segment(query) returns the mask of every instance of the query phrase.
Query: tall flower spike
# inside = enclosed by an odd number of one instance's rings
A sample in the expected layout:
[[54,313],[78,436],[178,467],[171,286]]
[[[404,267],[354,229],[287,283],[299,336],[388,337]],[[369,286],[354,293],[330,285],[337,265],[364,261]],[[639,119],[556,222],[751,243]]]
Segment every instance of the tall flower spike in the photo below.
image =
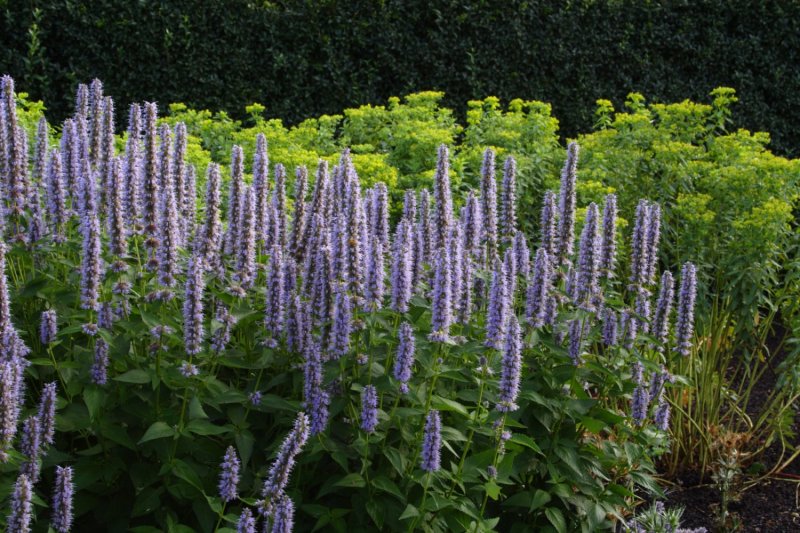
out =
[[642,279],[645,284],[650,285],[654,283],[658,258],[658,248],[660,237],[661,212],[659,204],[655,203],[650,205],[650,222],[646,238],[646,259],[642,275]]
[[316,339],[309,338],[304,353],[305,360],[304,365],[304,408],[309,412],[310,426],[310,434],[315,435],[323,432],[327,426],[329,415],[329,406],[330,398],[328,392],[323,389],[323,375],[321,345]]
[[198,252],[189,258],[185,286],[185,296],[183,305],[184,335],[184,341],[186,353],[192,355],[200,353],[204,336],[203,322],[204,314],[203,298],[205,287],[204,267],[202,258]]
[[485,345],[497,349],[502,349],[505,339],[509,312],[508,303],[507,283],[508,279],[504,263],[497,260],[493,271],[492,276],[486,322],[486,336]]
[[125,153],[125,164],[124,173],[125,183],[124,187],[125,211],[127,218],[127,224],[131,227],[137,226],[142,213],[142,207],[140,195],[141,169],[141,107],[134,102],[130,107],[129,114],[129,121]]
[[34,183],[39,183],[44,181],[46,168],[47,157],[49,149],[49,127],[46,119],[43,115],[38,122],[35,140],[33,165],[32,168],[32,178]]
[[[422,264],[432,261],[433,243],[433,224],[431,218],[430,197],[428,189],[424,189],[420,192],[419,211],[419,229],[418,229],[421,248],[417,262],[420,268]],[[420,280],[415,274],[415,283]]]
[[122,196],[123,186],[122,163],[120,158],[114,157],[110,163],[109,180],[109,186],[107,199],[109,204],[107,210],[108,215],[109,245],[112,253],[119,257],[123,257],[127,255],[128,248],[126,223]]
[[487,243],[490,254],[493,254],[497,250],[498,230],[497,199],[497,186],[495,172],[495,152],[491,149],[487,148],[484,152],[481,173],[481,210],[483,218],[483,223],[482,240]]
[[54,441],[55,429],[55,416],[56,402],[57,382],[50,382],[43,387],[38,409],[37,415],[39,422],[39,428],[41,433],[40,442],[45,446],[52,445]]
[[314,252],[316,269],[312,270],[311,287],[311,296],[310,300],[316,325],[324,325],[331,321],[332,317],[332,303],[331,299],[333,291],[333,269],[331,259],[330,247],[328,244],[327,239],[323,238],[323,240]]
[[602,333],[602,338],[604,346],[616,346],[617,344],[618,318],[616,312],[609,308],[605,308],[602,314],[603,318]]
[[99,306],[98,301],[102,267],[100,229],[97,213],[93,213],[88,216],[85,226],[83,239],[80,292],[81,296],[81,309],[98,310]]
[[375,185],[373,200],[372,217],[370,225],[375,234],[378,238],[384,250],[388,249],[389,243],[389,202],[387,186],[384,183],[380,182]]
[[642,318],[635,318],[638,324],[638,329],[647,334],[651,333],[652,317],[650,295],[649,291],[641,290],[636,293],[635,308],[635,314]]
[[109,363],[109,359],[108,355],[109,347],[105,340],[102,337],[97,339],[95,346],[94,357],[94,361],[90,371],[92,383],[99,385],[105,385],[107,381],[107,371]]
[[519,277],[526,281],[530,273],[530,251],[527,244],[527,239],[522,231],[517,231],[513,243],[513,247],[516,271],[518,277]]
[[292,533],[293,528],[294,506],[293,501],[284,493],[278,501],[276,505],[270,533]]
[[413,330],[411,324],[407,322],[403,322],[400,326],[398,332],[399,342],[397,350],[397,354],[393,371],[393,377],[400,382],[400,391],[406,395],[409,391],[408,383],[412,375],[412,367],[414,362],[415,348],[415,342]]
[[182,218],[183,218],[183,230],[182,243],[187,247],[192,241],[195,232],[196,204],[197,197],[196,182],[196,169],[194,165],[188,165],[186,168],[186,174],[184,180],[185,189],[184,194],[184,202]]
[[636,426],[641,426],[646,418],[650,400],[650,396],[646,385],[643,380],[643,368],[640,362],[637,361],[634,365],[633,372],[633,380],[638,384],[634,390],[631,405],[631,416]]
[[273,348],[278,346],[278,339],[283,329],[284,323],[284,277],[283,259],[281,248],[277,246],[273,246],[270,257],[267,279],[266,304],[266,311],[265,324],[267,335],[266,345]]
[[439,411],[435,410],[431,410],[427,415],[424,431],[421,455],[421,469],[427,472],[433,472],[440,469],[441,457],[441,420]]
[[0,461],[5,462],[9,459],[6,451],[10,448],[16,434],[22,401],[24,383],[23,378],[23,363],[13,359],[8,359],[0,362]]
[[266,515],[270,515],[278,501],[285,493],[285,489],[288,483],[290,474],[298,455],[309,438],[309,419],[305,413],[299,412],[295,421],[294,426],[283,442],[265,480],[262,491],[263,502],[260,502]]
[[62,135],[60,148],[62,161],[62,169],[65,189],[72,201],[73,210],[76,207],[75,200],[77,196],[79,177],[80,159],[80,150],[76,122],[72,119],[67,119],[62,126]]
[[415,191],[411,189],[407,189],[404,194],[403,214],[402,219],[412,223],[416,222],[417,214],[417,200]]
[[102,203],[108,203],[107,197],[112,186],[109,181],[110,175],[110,162],[115,156],[115,138],[114,105],[112,97],[104,97],[103,102],[101,140],[97,163],[98,172],[102,182],[101,191],[101,198],[105,201]]
[[541,327],[546,323],[547,305],[552,282],[551,260],[545,248],[540,246],[536,254],[532,276],[527,290],[526,305],[526,320],[534,327]]
[[41,448],[41,432],[39,420],[36,416],[31,416],[23,422],[20,448],[20,452],[27,458],[20,468],[20,473],[27,475],[31,482],[34,484],[38,482],[40,474],[40,468],[39,459]]
[[575,366],[579,366],[582,361],[582,347],[584,331],[584,321],[579,319],[575,319],[570,322],[569,337],[569,354]]
[[27,475],[23,473],[19,475],[14,486],[11,502],[11,514],[8,516],[6,529],[10,532],[21,533],[29,533],[32,517],[32,482]]
[[452,314],[451,305],[452,301],[450,275],[451,277],[451,260],[449,250],[445,247],[440,247],[434,253],[434,259],[435,271],[433,287],[433,296],[431,306],[431,333],[428,338],[434,342],[446,342],[449,338],[449,331],[452,320]]
[[483,218],[479,199],[474,195],[473,191],[469,191],[465,206],[464,215],[462,222],[465,240],[464,246],[465,252],[472,256],[477,255],[482,237],[483,228]]
[[210,270],[217,262],[221,235],[220,206],[220,169],[216,163],[209,163],[206,178],[205,221],[199,233],[195,238],[195,249],[198,256],[202,258]]
[[541,246],[547,253],[552,261],[555,263],[558,251],[557,246],[557,227],[556,204],[555,206],[556,196],[552,191],[547,191],[544,196],[543,204],[540,223]]
[[53,150],[50,155],[49,161],[46,173],[46,202],[51,230],[53,237],[55,243],[62,243],[65,239],[64,230],[69,217],[66,204],[66,195],[62,162],[61,155],[57,150]]
[[467,324],[470,320],[473,308],[473,298],[472,300],[473,291],[475,263],[470,254],[465,254],[464,260],[461,269],[462,278],[459,286],[460,290],[456,305],[457,321],[462,324]]
[[271,242],[273,246],[277,244],[282,247],[286,245],[287,238],[286,209],[285,170],[282,164],[277,164],[274,171],[275,181],[271,201],[271,210],[273,219],[271,221],[273,236]]
[[162,148],[159,216],[160,224],[158,234],[158,249],[157,253],[159,281],[164,286],[171,287],[175,282],[175,277],[178,271],[180,227],[178,217],[178,209],[175,197],[175,192],[172,173],[170,171],[171,150],[170,141],[170,128],[165,124],[161,130],[161,136]]
[[[327,202],[330,186],[328,178],[328,165],[326,160],[320,160],[318,165],[315,183],[311,201],[307,212],[311,222],[306,222],[305,227],[305,233],[300,243],[301,247],[298,251],[298,259],[306,260],[314,254],[311,244],[313,242],[315,233],[323,225],[328,225],[330,221],[328,214],[328,204]],[[314,222],[315,216],[320,218],[319,224]]]
[[616,228],[617,206],[617,198],[615,194],[610,194],[605,197],[605,204],[603,212],[603,225],[600,250],[600,262],[599,267],[601,271],[601,275],[610,279],[614,277],[614,272],[616,260]]
[[463,279],[463,272],[465,257],[463,246],[463,237],[461,229],[461,224],[455,221],[451,229],[448,243],[450,259],[450,292],[451,302],[450,306],[453,311],[458,310],[460,295],[462,291],[461,286]]
[[385,275],[384,268],[384,257],[383,246],[379,238],[375,236],[370,239],[370,248],[368,258],[365,310],[376,310],[382,308],[385,289],[384,279]]
[[328,354],[333,359],[338,359],[348,353],[350,345],[350,335],[352,331],[352,302],[343,284],[338,284],[335,288],[335,292],[331,332],[328,345]]
[[41,313],[40,338],[42,344],[45,345],[55,342],[58,331],[56,310],[48,309]]
[[102,147],[102,124],[104,105],[103,83],[95,77],[90,84],[89,89],[89,113],[88,117],[89,121],[89,131],[90,135],[89,154],[95,166],[100,158]]
[[174,196],[179,216],[179,238],[181,246],[185,245],[184,238],[186,231],[185,225],[189,218],[187,215],[193,216],[193,212],[187,213],[185,209],[186,200],[184,196],[186,191],[186,161],[185,161],[187,146],[187,129],[185,123],[179,121],[174,128],[174,143],[173,156],[171,162],[171,171],[173,178],[174,192]]
[[220,476],[218,485],[220,498],[225,502],[235,501],[238,497],[238,488],[241,463],[233,446],[229,446],[224,454],[223,461],[220,466]]
[[239,233],[238,225],[240,220],[240,216],[244,169],[243,162],[243,150],[239,145],[233,145],[231,155],[231,170],[227,217],[228,226],[225,235],[223,251],[226,255],[234,254],[236,243]]
[[578,305],[587,310],[594,311],[596,300],[599,294],[599,265],[600,261],[599,238],[599,215],[596,203],[591,203],[588,207],[585,221],[580,239],[578,267],[576,277],[575,300]]
[[59,533],[68,533],[72,527],[73,517],[73,471],[71,467],[65,467],[57,466],[56,469],[53,498],[51,506],[52,510],[51,520],[50,524],[55,531]]
[[439,145],[436,171],[434,177],[434,209],[433,232],[433,243],[434,249],[439,249],[446,246],[449,233],[453,217],[453,207],[450,184],[449,171],[449,149],[445,144]]
[[351,207],[347,213],[346,226],[341,234],[343,240],[344,250],[342,256],[344,260],[344,269],[342,273],[354,300],[357,305],[363,303],[366,271],[363,259],[366,251],[362,248],[363,242],[362,233],[364,221],[363,219],[364,213],[360,195],[356,187],[351,187],[349,200]]
[[267,141],[264,133],[259,133],[256,137],[256,145],[252,164],[255,217],[255,227],[257,242],[264,242],[268,228],[269,220],[268,222],[269,185],[268,177],[269,173],[269,159],[267,149]]
[[675,330],[675,350],[684,356],[688,356],[691,352],[692,342],[692,338],[694,331],[694,311],[696,296],[696,267],[691,263],[688,262],[683,265],[681,275],[681,281],[677,313],[677,318]]
[[143,203],[142,212],[145,235],[149,237],[147,246],[154,249],[156,242],[155,238],[159,227],[159,174],[157,148],[157,107],[155,103],[145,102],[144,106],[144,171],[142,193]]
[[656,305],[655,315],[653,321],[652,334],[658,342],[656,348],[659,352],[663,352],[669,334],[670,318],[674,296],[674,281],[672,275],[669,271],[665,271],[662,275],[659,294]]
[[505,160],[500,207],[500,229],[503,240],[507,242],[511,242],[517,231],[516,200],[516,162],[513,157],[509,156]]
[[293,222],[290,237],[290,246],[294,257],[299,259],[299,252],[302,251],[301,239],[305,232],[304,226],[306,218],[305,207],[306,209],[307,182],[308,172],[305,166],[299,166],[296,170],[294,191],[295,195],[294,204]]
[[[21,217],[28,205],[28,197],[30,186],[28,176],[28,143],[27,132],[23,127],[18,125],[14,130],[10,130],[9,134],[10,170],[7,174],[7,180],[5,193],[8,200],[8,214],[12,216]],[[17,233],[21,233],[21,228],[16,228]]]
[[394,311],[403,313],[408,311],[410,299],[412,294],[414,246],[413,223],[403,218],[397,226],[393,246],[391,277],[391,307]]
[[648,266],[648,252],[647,241],[650,230],[650,207],[647,201],[642,198],[637,205],[631,244],[631,274],[629,278],[633,288],[640,288],[645,285]]
[[519,406],[515,403],[519,392],[522,363],[522,345],[520,325],[515,315],[512,314],[509,320],[507,335],[505,341],[505,346],[502,361],[502,372],[499,386],[500,388],[496,410],[503,412],[515,411]]
[[241,219],[239,225],[239,230],[238,243],[236,247],[237,251],[236,277],[244,289],[250,288],[255,280],[257,274],[256,267],[256,240],[255,229],[254,196],[252,187],[245,186],[241,208]]
[[574,142],[569,142],[567,149],[567,158],[562,171],[558,210],[557,247],[557,256],[561,264],[566,263],[573,254],[576,199],[576,183],[579,146]]
[[367,433],[373,433],[378,425],[378,396],[375,387],[371,385],[368,385],[363,388],[361,402],[362,407],[361,414],[361,429]]

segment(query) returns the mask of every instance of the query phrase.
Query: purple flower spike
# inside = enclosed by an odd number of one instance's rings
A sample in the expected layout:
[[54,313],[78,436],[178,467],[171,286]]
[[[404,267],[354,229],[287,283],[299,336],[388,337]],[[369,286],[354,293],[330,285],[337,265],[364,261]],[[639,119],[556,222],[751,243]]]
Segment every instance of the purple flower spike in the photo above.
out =
[[47,446],[52,445],[54,441],[55,429],[55,415],[57,382],[52,382],[45,385],[43,388],[37,414],[39,422],[41,434],[40,440],[42,445]]
[[397,227],[393,247],[391,277],[391,308],[395,311],[401,313],[407,312],[412,293],[413,273],[414,245],[413,226],[408,220],[402,219]]
[[388,191],[385,184],[380,182],[375,185],[372,212],[372,219],[370,222],[370,227],[379,240],[384,250],[389,248],[389,204]]
[[227,217],[228,227],[224,239],[223,252],[228,255],[234,254],[237,239],[239,234],[239,224],[241,216],[241,203],[243,184],[243,174],[244,170],[243,153],[242,148],[237,145],[233,145],[231,155],[231,170]]
[[516,200],[516,162],[513,157],[509,156],[505,160],[500,207],[500,228],[501,236],[505,242],[511,242],[517,231]]
[[329,415],[329,406],[330,398],[328,392],[324,390],[321,347],[318,341],[309,339],[305,352],[304,375],[304,408],[309,411],[310,427],[310,434],[315,435],[323,432],[327,426]]
[[531,281],[528,286],[526,302],[526,320],[534,327],[541,327],[546,322],[547,304],[552,282],[551,260],[545,247],[540,247],[537,251]]
[[579,147],[576,142],[570,142],[567,148],[567,158],[562,173],[558,209],[557,248],[557,256],[562,264],[568,261],[573,252],[574,244],[574,232],[576,201],[576,184]]
[[64,179],[64,173],[61,155],[57,150],[53,150],[50,155],[49,161],[45,177],[45,192],[47,211],[54,242],[59,243],[65,239],[64,228],[69,218],[66,202],[66,193]]
[[433,472],[439,470],[441,461],[440,452],[442,444],[441,437],[441,420],[439,411],[435,410],[431,410],[426,417],[421,455],[421,469],[427,472]]
[[187,148],[187,129],[185,123],[179,121],[174,128],[174,143],[173,156],[170,162],[171,173],[173,177],[174,195],[180,217],[179,224],[179,233],[181,246],[186,246],[183,238],[186,233],[186,223],[190,217],[194,217],[194,212],[187,213],[185,209],[186,203],[185,192],[186,194],[186,185],[187,167],[185,159]]
[[32,481],[24,473],[19,475],[14,486],[11,503],[11,512],[7,520],[7,531],[18,533],[29,533],[32,517]]
[[481,242],[483,230],[483,219],[480,201],[471,190],[467,198],[462,222],[464,230],[464,237],[465,241],[464,246],[465,251],[474,257],[478,254]]
[[178,249],[180,234],[180,230],[173,178],[172,174],[169,169],[171,160],[170,131],[169,127],[165,125],[161,129],[162,143],[161,172],[159,211],[158,246],[157,253],[159,281],[163,286],[170,287],[174,285],[178,269]]
[[285,495],[285,489],[288,484],[290,474],[298,455],[309,438],[309,419],[305,413],[301,412],[297,416],[293,428],[284,440],[272,465],[263,486],[262,493],[263,500],[260,504],[265,515],[270,516],[281,497]]
[[142,211],[142,207],[140,195],[141,169],[142,158],[141,151],[141,107],[136,103],[130,105],[129,116],[128,137],[126,143],[125,155],[124,178],[125,183],[123,192],[126,221],[129,227],[134,227],[138,226]]
[[273,348],[277,346],[278,339],[283,329],[285,316],[284,309],[284,269],[281,248],[275,245],[272,249],[268,270],[267,283],[265,324],[267,335],[267,345]]
[[22,425],[22,431],[20,447],[20,451],[26,458],[20,468],[20,473],[26,475],[33,484],[38,483],[40,472],[39,458],[41,449],[41,432],[39,419],[35,416],[31,416],[24,421]]
[[431,306],[431,333],[428,338],[434,342],[446,342],[449,338],[449,330],[452,322],[451,303],[452,302],[450,277],[451,273],[450,262],[450,257],[447,248],[440,248],[435,253],[435,273],[433,289],[433,300]]
[[617,207],[617,198],[615,194],[608,194],[605,199],[605,204],[603,212],[603,225],[600,249],[601,251],[599,267],[601,271],[601,275],[610,279],[614,277],[614,272],[616,260],[616,229]]
[[236,533],[256,533],[256,521],[253,516],[252,511],[248,508],[244,508],[237,523]]
[[109,363],[108,350],[109,352],[109,346],[103,338],[98,338],[95,345],[94,360],[91,370],[91,378],[92,382],[98,385],[105,385],[107,382],[107,370]]
[[240,474],[239,473],[241,464],[239,459],[233,446],[229,446],[226,450],[223,460],[220,467],[220,477],[218,486],[220,497],[224,502],[235,501],[238,497],[238,486]]
[[674,296],[674,281],[672,275],[669,271],[665,271],[662,275],[659,295],[657,301],[655,315],[653,321],[652,333],[658,342],[656,348],[659,352],[663,352],[668,337],[670,322],[670,317]]
[[184,329],[184,341],[186,353],[192,355],[200,353],[204,335],[203,321],[204,315],[203,298],[205,289],[204,264],[197,252],[188,262],[183,309]]
[[449,173],[449,149],[445,144],[439,145],[438,154],[437,166],[434,178],[434,207],[433,234],[433,243],[434,249],[439,249],[446,246],[450,228],[453,222],[453,207],[451,193]]
[[522,342],[519,322],[516,317],[512,314],[509,320],[508,332],[506,338],[506,342],[502,360],[502,371],[500,383],[500,390],[496,407],[497,410],[503,412],[515,411],[518,407],[515,402],[519,393],[519,389],[522,364]]
[[642,273],[643,282],[648,285],[652,285],[655,281],[655,276],[658,259],[658,248],[660,237],[661,212],[659,204],[654,203],[650,205],[650,217],[648,230],[646,238],[646,259]]
[[582,347],[584,331],[583,324],[583,320],[576,319],[571,321],[569,332],[569,354],[575,366],[580,365],[583,360],[582,357]]
[[678,303],[676,327],[675,328],[675,350],[684,356],[688,356],[691,352],[692,342],[692,338],[694,331],[694,311],[696,296],[696,269],[693,264],[688,262],[683,265],[681,276],[681,282]]
[[405,322],[401,324],[398,333],[399,341],[393,375],[396,380],[400,382],[400,391],[405,394],[409,392],[408,383],[411,378],[415,352],[415,341],[412,327],[410,323]]
[[558,251],[557,244],[557,235],[556,196],[552,191],[547,191],[544,196],[543,205],[540,223],[541,246],[547,253],[550,257],[551,261],[555,262]]
[[239,225],[239,234],[237,238],[237,268],[236,277],[244,289],[250,288],[255,280],[256,274],[256,264],[255,251],[256,245],[254,201],[254,197],[252,187],[245,186],[241,207],[241,217]]
[[[143,220],[145,233],[149,238],[154,240],[159,227],[159,211],[158,207],[159,193],[159,173],[157,153],[157,107],[155,103],[145,102],[144,147],[144,178],[142,191],[143,203]],[[154,241],[149,247],[153,248]]]
[[[330,185],[328,177],[328,165],[326,160],[320,160],[318,165],[315,183],[311,201],[308,207],[307,217],[310,217],[310,221],[305,223],[305,231],[301,241],[297,257],[298,261],[306,260],[315,253],[311,246],[321,227],[328,224],[330,217],[328,216],[329,206],[327,201],[330,190]],[[319,221],[314,220],[319,217]]]
[[306,203],[308,171],[305,166],[301,166],[296,169],[294,195],[295,193],[294,206],[293,223],[289,241],[292,252],[295,258],[299,259],[303,250],[301,240],[305,233],[306,211],[305,213]]
[[509,300],[507,290],[507,275],[504,263],[497,261],[492,275],[486,323],[486,336],[485,345],[497,349],[502,349],[505,339],[509,313]]
[[293,528],[294,506],[292,500],[284,493],[278,501],[275,507],[274,516],[270,533],[292,533]]
[[220,192],[220,170],[218,164],[210,163],[207,170],[206,180],[207,184],[205,202],[205,221],[198,235],[196,235],[194,244],[197,255],[203,258],[207,268],[211,268],[217,263],[221,237],[221,230],[220,211],[221,207]]
[[58,333],[57,318],[56,310],[50,309],[43,312],[41,316],[40,335],[41,344],[46,345],[55,341]]
[[84,226],[83,247],[81,270],[81,309],[99,310],[98,298],[102,268],[100,229],[99,221],[96,213],[91,213],[88,217]]
[[481,210],[483,226],[482,239],[487,245],[491,254],[497,249],[498,218],[497,211],[497,186],[495,174],[495,152],[488,148],[484,152],[481,173]]
[[361,429],[367,433],[373,433],[378,424],[378,399],[377,392],[374,386],[370,385],[366,385],[362,391]]
[[592,202],[588,207],[584,226],[580,238],[578,268],[576,276],[575,300],[578,305],[589,311],[594,311],[599,291],[599,265],[600,261],[598,216],[599,216],[597,205]]
[[649,263],[648,256],[648,247],[647,242],[650,231],[650,206],[646,200],[640,200],[636,209],[635,222],[632,236],[631,249],[631,274],[629,278],[633,288],[642,288],[646,283],[646,277]]
[[274,171],[275,183],[272,193],[271,204],[271,223],[272,231],[271,244],[283,247],[286,245],[287,239],[286,208],[285,170],[282,164],[277,164]]
[[335,293],[333,313],[333,322],[328,347],[328,353],[332,359],[338,359],[348,353],[350,346],[350,335],[352,331],[352,301],[343,284],[339,284],[335,289]]
[[379,238],[374,237],[370,239],[370,249],[368,258],[367,271],[365,309],[366,311],[375,310],[382,308],[385,289],[384,276],[385,278],[384,265],[384,255],[383,246]]
[[404,194],[404,200],[402,220],[404,220],[412,224],[416,221],[417,215],[417,202],[415,190],[407,189]]
[[264,242],[269,223],[268,219],[269,187],[268,179],[269,173],[269,166],[268,147],[266,138],[263,133],[259,133],[256,137],[256,144],[252,166],[254,198],[255,202],[254,206],[255,212],[255,224],[256,238],[258,242]]
[[517,231],[513,243],[513,249],[515,265],[515,273],[524,280],[528,278],[530,271],[530,251],[527,244],[527,239],[522,231]]
[[107,199],[108,203],[107,210],[108,215],[109,245],[112,253],[119,257],[123,257],[127,254],[128,246],[127,239],[126,216],[124,212],[123,199],[122,194],[124,190],[123,187],[122,163],[120,158],[113,158],[110,162],[110,167],[108,179],[108,194]]
[[602,332],[603,344],[606,346],[616,346],[618,341],[617,339],[618,329],[618,318],[616,312],[611,309],[607,308],[603,310],[603,321]]
[[52,508],[51,525],[56,532],[61,533],[68,533],[72,526],[73,518],[73,493],[74,489],[73,484],[73,471],[71,467],[65,467],[57,466],[56,471],[53,498],[51,506]]

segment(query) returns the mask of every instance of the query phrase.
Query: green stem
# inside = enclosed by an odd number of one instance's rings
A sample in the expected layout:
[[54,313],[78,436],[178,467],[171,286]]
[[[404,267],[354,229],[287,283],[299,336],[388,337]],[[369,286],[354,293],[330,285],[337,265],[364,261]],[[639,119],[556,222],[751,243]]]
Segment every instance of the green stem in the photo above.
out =
[[408,531],[411,532],[416,529],[416,525],[419,519],[424,516],[424,507],[426,502],[430,481],[431,476],[431,472],[426,472],[426,479],[424,487],[423,495],[420,506],[419,511],[419,515],[413,520],[411,525]]

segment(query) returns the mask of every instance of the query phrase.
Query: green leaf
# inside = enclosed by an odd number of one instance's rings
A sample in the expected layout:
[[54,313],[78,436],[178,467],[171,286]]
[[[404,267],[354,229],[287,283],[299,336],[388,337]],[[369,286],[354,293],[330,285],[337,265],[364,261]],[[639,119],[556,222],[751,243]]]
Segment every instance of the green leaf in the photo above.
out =
[[384,511],[380,504],[374,500],[370,500],[366,502],[366,508],[367,512],[377,526],[379,530],[383,530],[384,523],[385,517]]
[[105,391],[95,386],[89,386],[84,390],[83,397],[91,420],[95,420],[103,406],[107,395]]
[[432,408],[440,410],[457,412],[465,417],[469,417],[469,414],[466,408],[461,404],[455,401],[439,396],[434,395],[431,399]]
[[398,520],[405,520],[410,518],[414,518],[419,516],[419,512],[417,508],[411,504],[408,504],[403,513],[399,516]]
[[152,424],[138,442],[138,445],[152,440],[174,436],[176,433],[175,429],[162,421],[157,421]]
[[128,383],[138,384],[142,384],[149,383],[151,380],[150,374],[144,370],[138,369],[134,369],[128,371],[121,375],[114,378],[113,379],[117,381]]
[[185,428],[185,431],[191,433],[204,436],[209,435],[219,435],[227,433],[231,431],[231,428],[222,426],[218,426],[205,419],[196,419],[190,421]]
[[351,488],[362,488],[366,486],[366,483],[363,477],[359,474],[355,473],[352,473],[345,476],[334,484],[334,486],[346,487]]
[[185,462],[179,459],[176,459],[173,465],[172,472],[176,477],[185,481],[203,493],[202,482],[199,476],[191,466]]
[[518,433],[514,433],[510,441],[511,442],[519,444],[529,448],[540,455],[544,455],[542,451],[532,438],[526,435]]
[[497,500],[500,494],[501,490],[500,486],[497,485],[493,480],[489,480],[484,484],[484,488],[488,496],[493,500]]
[[405,501],[406,497],[395,483],[386,476],[378,476],[371,480],[371,485],[377,489],[388,493],[394,496],[402,502]]
[[207,419],[208,417],[203,408],[198,396],[194,396],[189,404],[189,420],[200,419]]
[[555,528],[558,533],[565,533],[567,530],[567,525],[564,517],[561,511],[557,508],[552,507],[548,507],[545,511],[546,516],[550,522]]
[[534,494],[530,506],[530,510],[532,511],[539,508],[547,503],[549,503],[552,499],[549,493],[541,489],[537,489]]

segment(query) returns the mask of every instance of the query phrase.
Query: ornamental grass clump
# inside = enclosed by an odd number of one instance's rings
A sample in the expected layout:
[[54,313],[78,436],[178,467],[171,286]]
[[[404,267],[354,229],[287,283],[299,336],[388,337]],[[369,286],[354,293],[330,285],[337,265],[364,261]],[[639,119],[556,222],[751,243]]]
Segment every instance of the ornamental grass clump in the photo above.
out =
[[[4,466],[0,480],[14,496],[6,502],[6,526],[24,532],[44,510],[30,503],[54,494],[49,516],[54,530],[297,531],[325,530],[406,531],[423,528],[439,531],[612,530],[641,494],[654,491],[654,460],[670,448],[670,399],[682,380],[672,376],[674,360],[691,357],[697,270],[688,262],[678,277],[660,269],[658,247],[662,243],[658,204],[642,201],[631,247],[612,193],[584,206],[577,188],[578,144],[568,145],[559,196],[544,190],[537,236],[525,234],[517,204],[520,161],[498,151],[504,169],[498,185],[494,150],[483,151],[479,191],[468,191],[460,176],[459,154],[448,142],[432,144],[429,174],[416,190],[395,189],[361,168],[363,154],[355,149],[319,162],[313,178],[303,166],[284,166],[291,152],[266,131],[247,139],[238,136],[224,167],[209,161],[195,184],[196,124],[159,118],[156,104],[131,105],[126,136],[114,138],[113,103],[98,84],[79,90],[77,110],[59,130],[36,121],[36,150],[24,158],[28,130],[18,125],[11,81],[3,84],[3,140],[15,149],[1,153],[5,201],[0,254],[0,445]],[[38,225],[34,195],[16,194],[23,186],[46,193]],[[621,251],[631,251],[631,270]]]

